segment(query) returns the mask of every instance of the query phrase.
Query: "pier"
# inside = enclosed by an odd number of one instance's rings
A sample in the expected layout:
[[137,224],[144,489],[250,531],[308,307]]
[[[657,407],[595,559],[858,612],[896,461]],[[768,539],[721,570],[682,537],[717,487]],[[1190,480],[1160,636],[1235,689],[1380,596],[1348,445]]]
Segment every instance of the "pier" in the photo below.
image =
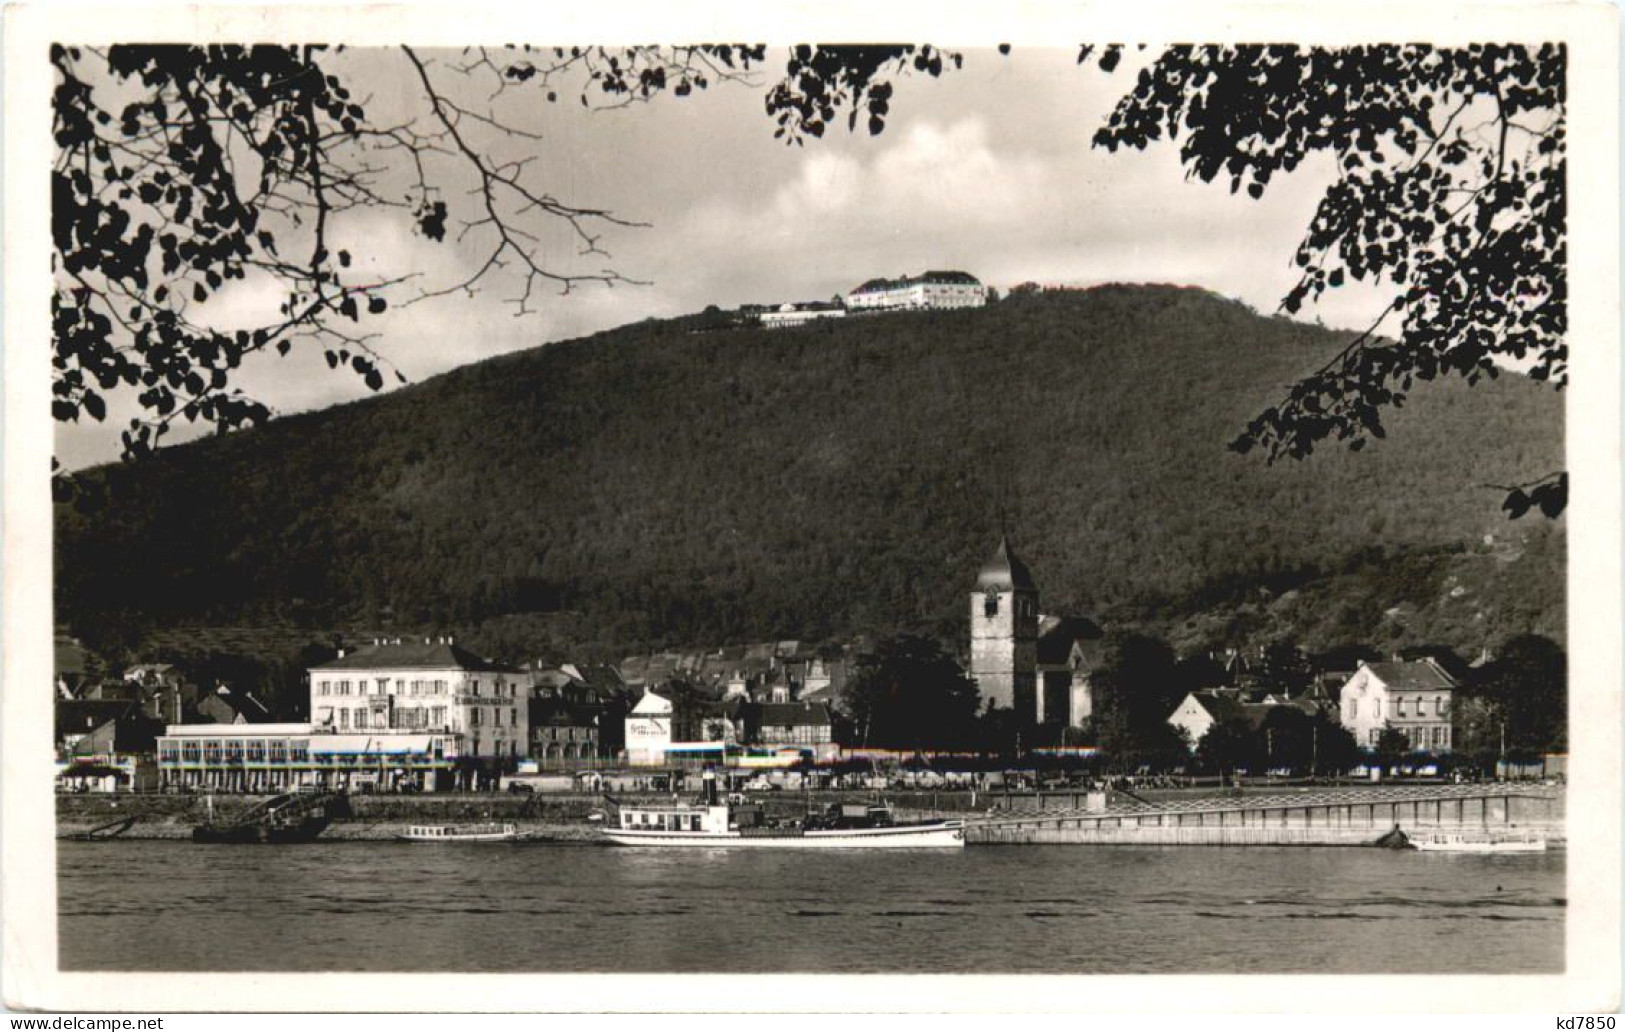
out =
[[1041,843],[1168,845],[1367,845],[1396,826],[1407,832],[1423,829],[1478,829],[1489,833],[1537,830],[1558,841],[1563,837],[1563,796],[1561,788],[1541,785],[1500,784],[1412,786],[1228,796],[1154,803],[1121,796],[1091,808],[1066,795],[1062,806],[1035,796],[1032,809],[1009,808],[967,821],[967,842],[974,844],[1018,844]]

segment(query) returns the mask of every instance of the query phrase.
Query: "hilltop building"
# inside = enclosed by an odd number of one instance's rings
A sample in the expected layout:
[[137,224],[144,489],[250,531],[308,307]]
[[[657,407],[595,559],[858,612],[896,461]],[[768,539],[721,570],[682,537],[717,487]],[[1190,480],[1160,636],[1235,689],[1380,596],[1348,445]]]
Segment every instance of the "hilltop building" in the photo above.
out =
[[971,673],[986,705],[1013,710],[1028,723],[1078,726],[1093,713],[1089,682],[1090,672],[1098,663],[1099,628],[1087,619],[1040,615],[1038,588],[1027,566],[1011,551],[1007,539],[1002,539],[996,552],[982,567],[970,597]]
[[976,277],[961,271],[929,271],[917,276],[907,276],[896,279],[877,278],[865,282],[846,295],[846,308],[854,312],[911,309],[951,309],[981,307],[987,303],[987,290]]
[[776,308],[761,312],[758,317],[761,325],[769,329],[779,329],[800,326],[820,319],[844,317],[847,313],[846,307],[832,302],[807,302],[803,303],[785,303]]

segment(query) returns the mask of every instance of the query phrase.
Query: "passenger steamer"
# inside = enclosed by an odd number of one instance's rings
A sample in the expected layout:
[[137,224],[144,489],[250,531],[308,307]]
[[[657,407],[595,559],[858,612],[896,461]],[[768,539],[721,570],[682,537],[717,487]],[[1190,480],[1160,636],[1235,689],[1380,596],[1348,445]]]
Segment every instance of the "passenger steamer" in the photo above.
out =
[[870,849],[877,848],[959,848],[965,845],[963,820],[941,820],[894,823],[886,806],[835,804],[825,815],[810,814],[799,826],[773,827],[765,822],[759,807],[731,804],[720,800],[714,772],[705,772],[702,797],[697,804],[620,807],[603,833],[609,842],[624,846],[681,847]]

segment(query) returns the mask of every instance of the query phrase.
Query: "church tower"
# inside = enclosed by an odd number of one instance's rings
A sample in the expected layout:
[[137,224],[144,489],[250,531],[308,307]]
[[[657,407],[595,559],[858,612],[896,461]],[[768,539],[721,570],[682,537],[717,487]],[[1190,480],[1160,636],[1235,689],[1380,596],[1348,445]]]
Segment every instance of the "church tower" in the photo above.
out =
[[971,673],[978,685],[984,703],[1015,710],[1019,718],[1029,723],[1037,719],[1037,675],[1038,591],[1027,568],[1010,550],[1006,539],[1002,539],[999,548],[981,569],[970,599]]

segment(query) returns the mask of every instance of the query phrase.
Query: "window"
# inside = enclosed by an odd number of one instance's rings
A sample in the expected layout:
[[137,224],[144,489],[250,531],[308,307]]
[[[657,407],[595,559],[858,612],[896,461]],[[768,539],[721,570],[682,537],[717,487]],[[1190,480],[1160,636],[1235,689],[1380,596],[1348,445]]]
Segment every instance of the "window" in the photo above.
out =
[[343,730],[349,730],[349,715],[350,711],[346,708],[342,708],[338,710],[339,720],[339,727]]
[[1435,701],[1437,715],[1441,717],[1447,716],[1449,712],[1449,703],[1447,698],[1443,696],[1438,696]]
[[331,682],[327,679],[323,679],[318,682],[318,694],[325,696],[330,694]]
[[516,727],[518,726],[517,715],[517,707],[510,707],[510,724]]
[[480,723],[480,710],[477,706],[470,710],[470,724],[477,727]]
[[493,708],[493,725],[500,728],[502,724],[501,716],[501,712],[500,708]]
[[1351,721],[1358,718],[1358,699],[1350,699],[1348,703],[1348,717]]
[[1396,717],[1402,718],[1406,716],[1405,704],[1405,700],[1403,696],[1395,698],[1395,713]]
[[997,593],[990,591],[985,595],[984,602],[984,617],[991,618],[997,616],[999,612],[999,597]]
[[269,757],[269,761],[274,764],[281,764],[287,762],[288,754],[286,741],[280,740],[274,740],[269,743],[268,751]]
[[368,712],[365,708],[356,710],[355,725],[356,729],[366,729],[368,726]]
[[1369,729],[1369,744],[1374,746],[1377,744],[1380,733],[1380,729],[1376,728]]
[[263,763],[265,759],[265,743],[261,740],[248,740],[246,747],[246,757],[248,762],[253,763]]

